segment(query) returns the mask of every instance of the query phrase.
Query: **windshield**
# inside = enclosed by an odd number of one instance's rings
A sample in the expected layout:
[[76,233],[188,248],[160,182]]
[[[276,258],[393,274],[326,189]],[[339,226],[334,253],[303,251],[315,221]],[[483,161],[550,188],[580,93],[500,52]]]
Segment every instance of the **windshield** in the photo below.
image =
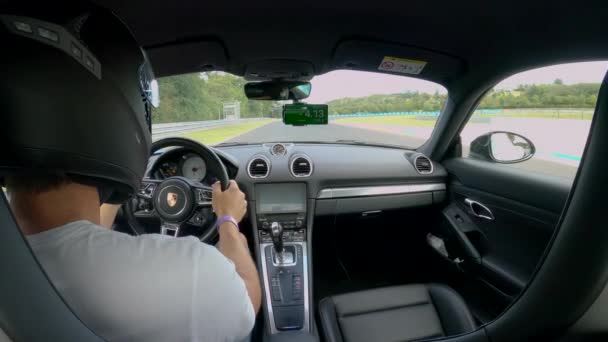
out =
[[281,119],[283,104],[292,102],[248,100],[243,90],[246,82],[243,78],[222,72],[199,73],[160,78],[159,83],[161,100],[160,105],[153,114],[153,140],[171,136],[186,136],[210,145],[225,144],[249,144],[277,142],[354,143],[395,146],[413,149],[423,144],[430,136],[447,96],[446,89],[437,84],[409,77],[370,72],[338,70],[313,78],[311,96],[301,102],[313,104],[327,104],[329,108],[329,125],[293,126],[284,125]]

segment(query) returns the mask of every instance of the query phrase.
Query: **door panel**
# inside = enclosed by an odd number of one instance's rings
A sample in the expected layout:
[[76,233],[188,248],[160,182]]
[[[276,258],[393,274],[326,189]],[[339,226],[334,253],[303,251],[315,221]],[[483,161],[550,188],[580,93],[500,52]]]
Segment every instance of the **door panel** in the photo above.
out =
[[[513,298],[523,289],[534,271],[553,233],[570,188],[570,181],[546,176],[541,176],[509,166],[461,158],[454,158],[443,163],[450,175],[448,191],[450,202],[443,212],[445,218],[447,230],[451,232],[451,257],[457,257],[463,260],[461,267],[467,277],[482,286],[498,299]],[[467,200],[471,200],[487,208],[491,213],[492,219],[477,217]],[[480,207],[473,207],[479,215]],[[477,258],[471,257],[476,253],[480,256]]]
[[455,158],[447,160],[442,163],[448,170],[451,176],[455,176],[463,185],[494,195],[499,196],[531,207],[548,211],[558,215],[560,214],[572,185],[572,180],[519,169],[512,166],[465,158]]

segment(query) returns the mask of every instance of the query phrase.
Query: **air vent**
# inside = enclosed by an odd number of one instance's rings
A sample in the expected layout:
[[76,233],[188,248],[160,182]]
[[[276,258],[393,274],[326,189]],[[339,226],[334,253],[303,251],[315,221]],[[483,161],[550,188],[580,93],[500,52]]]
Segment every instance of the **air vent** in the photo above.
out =
[[270,164],[269,160],[265,157],[261,156],[256,156],[248,163],[248,173],[251,178],[264,178],[268,176],[270,169]]
[[311,160],[307,156],[301,155],[297,155],[292,159],[291,166],[291,172],[293,176],[298,177],[307,177],[311,175],[313,170],[313,165]]
[[417,172],[421,174],[431,174],[433,171],[433,165],[430,159],[427,157],[423,155],[418,155],[414,160],[414,165]]

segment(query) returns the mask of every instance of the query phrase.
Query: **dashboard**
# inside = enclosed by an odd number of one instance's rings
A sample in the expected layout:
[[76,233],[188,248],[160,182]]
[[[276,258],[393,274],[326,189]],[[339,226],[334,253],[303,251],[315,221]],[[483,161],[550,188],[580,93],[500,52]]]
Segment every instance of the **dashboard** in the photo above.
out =
[[418,152],[399,148],[349,144],[305,143],[266,143],[258,144],[231,146],[222,146],[217,149],[237,159],[240,165],[235,179],[246,195],[253,208],[264,211],[264,207],[255,202],[266,197],[259,192],[265,190],[264,184],[305,184],[304,191],[291,188],[277,189],[286,205],[296,204],[291,196],[296,192],[306,199],[306,212],[314,216],[327,216],[347,214],[360,214],[371,211],[421,207],[443,202],[446,197],[446,186],[447,172],[441,164],[433,161]]
[[[417,152],[398,148],[362,145],[310,143],[265,143],[261,144],[223,146],[213,148],[226,167],[230,178],[235,179],[252,204],[262,199],[274,208],[257,203],[260,214],[270,211],[281,211],[285,207],[292,206],[301,208],[302,202],[298,199],[314,200],[314,215],[327,215],[430,205],[445,200],[447,171],[442,166]],[[182,176],[206,184],[214,184],[215,178],[204,159],[184,147],[159,151],[150,160],[147,176],[151,178],[162,179],[174,176]],[[276,191],[262,193],[265,184],[274,184]],[[290,185],[301,184],[305,186],[295,188]],[[290,196],[297,193],[297,197]]]

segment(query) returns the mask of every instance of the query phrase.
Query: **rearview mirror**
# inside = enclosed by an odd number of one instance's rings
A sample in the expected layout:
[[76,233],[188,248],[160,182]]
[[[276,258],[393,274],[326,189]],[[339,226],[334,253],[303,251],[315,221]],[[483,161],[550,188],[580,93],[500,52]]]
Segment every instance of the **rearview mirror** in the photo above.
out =
[[490,132],[479,137],[472,141],[470,147],[470,157],[500,163],[518,163],[530,159],[534,154],[536,150],[534,144],[528,139],[515,133],[507,132]]
[[307,98],[310,94],[312,88],[310,82],[292,81],[270,81],[266,82],[257,82],[247,83],[245,86],[245,93],[248,99],[257,100],[273,100],[277,101],[282,100],[301,100]]

